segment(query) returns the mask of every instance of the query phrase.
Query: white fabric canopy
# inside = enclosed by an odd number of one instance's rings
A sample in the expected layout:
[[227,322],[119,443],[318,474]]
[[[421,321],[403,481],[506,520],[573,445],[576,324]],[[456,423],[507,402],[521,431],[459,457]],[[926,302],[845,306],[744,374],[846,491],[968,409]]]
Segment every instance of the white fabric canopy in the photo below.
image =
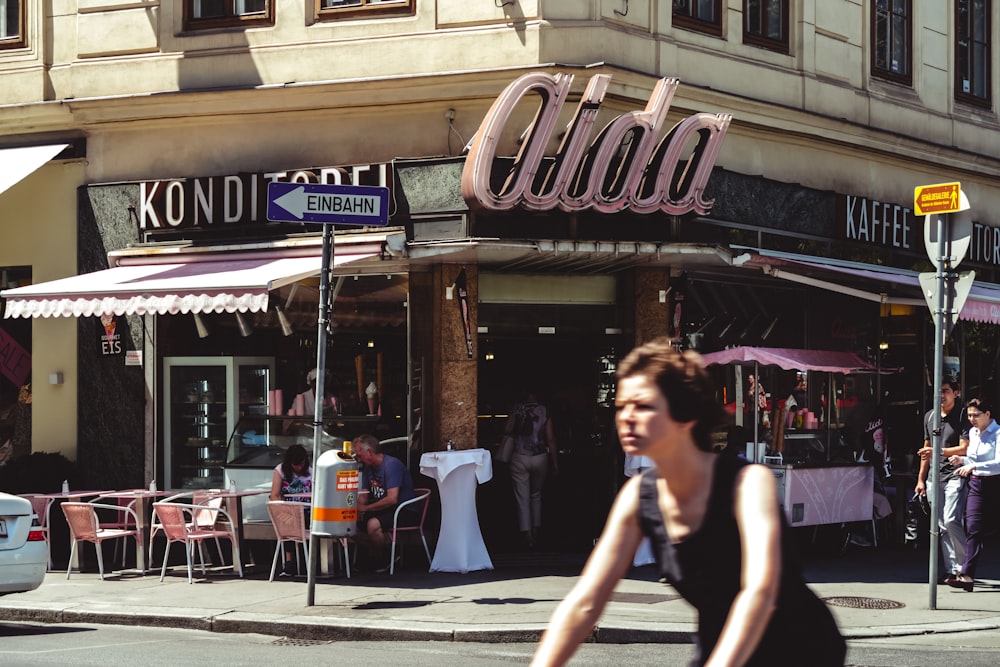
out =
[[[320,273],[322,261],[320,256],[242,259],[218,259],[177,263],[128,265],[4,291],[0,293],[6,300],[5,317],[42,317],[225,312],[259,312],[267,309],[269,291]],[[372,253],[362,254],[336,253],[333,266],[369,257]]]
[[[927,304],[922,296],[916,297],[921,291],[918,272],[881,266],[853,264],[838,264],[833,260],[820,261],[816,258],[773,251],[757,251],[741,255],[738,264],[753,268],[761,268],[765,273],[774,277],[805,284],[881,303],[906,303],[919,306]],[[1000,285],[976,281],[971,288],[969,295],[959,315],[959,319],[1000,325]],[[874,288],[890,285],[908,289],[915,295],[911,297],[890,296],[886,294],[852,288],[839,282],[839,276],[851,276],[869,281]]]
[[0,193],[2,193],[38,169],[68,146],[69,144],[46,145],[4,149],[0,150]]

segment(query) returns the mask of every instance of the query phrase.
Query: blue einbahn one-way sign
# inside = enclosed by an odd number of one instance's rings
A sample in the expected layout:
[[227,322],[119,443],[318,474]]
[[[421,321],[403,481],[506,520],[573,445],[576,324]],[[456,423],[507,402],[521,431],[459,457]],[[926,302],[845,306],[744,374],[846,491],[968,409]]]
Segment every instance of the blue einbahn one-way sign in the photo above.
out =
[[272,182],[268,186],[267,220],[274,222],[297,222],[370,226],[384,226],[388,224],[389,196],[388,188],[372,186],[332,185],[301,183]]

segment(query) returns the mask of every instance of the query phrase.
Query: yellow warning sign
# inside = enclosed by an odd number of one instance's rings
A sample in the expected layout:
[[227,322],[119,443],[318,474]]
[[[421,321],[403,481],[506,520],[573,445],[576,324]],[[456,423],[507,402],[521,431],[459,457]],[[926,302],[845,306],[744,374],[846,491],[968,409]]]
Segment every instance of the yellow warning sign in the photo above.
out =
[[914,191],[914,210],[917,215],[925,215],[933,213],[953,213],[961,210],[961,186],[960,182],[917,186]]

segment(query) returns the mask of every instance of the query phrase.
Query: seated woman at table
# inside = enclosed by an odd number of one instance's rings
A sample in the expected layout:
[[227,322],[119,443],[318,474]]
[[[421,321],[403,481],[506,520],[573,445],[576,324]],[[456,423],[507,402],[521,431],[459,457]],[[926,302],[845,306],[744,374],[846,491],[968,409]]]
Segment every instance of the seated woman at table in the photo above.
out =
[[309,498],[285,498],[291,494],[302,494],[311,493],[312,480],[308,454],[305,448],[301,444],[290,445],[286,451],[282,463],[274,468],[269,499],[278,501],[283,500],[309,502]]
[[[359,497],[359,508],[361,515],[359,522],[359,540],[366,542],[373,558],[383,562],[387,556],[386,533],[392,531],[394,513],[398,505],[415,497],[414,485],[409,471],[402,461],[390,455],[382,453],[379,440],[370,434],[362,434],[352,441],[357,460],[363,465]],[[401,511],[399,518],[399,526],[414,526],[420,521],[415,502]],[[386,566],[378,571],[390,569]]]
[[[291,446],[286,450],[283,462],[274,468],[269,499],[276,501],[288,500],[308,503],[310,499],[306,497],[288,498],[289,494],[302,494],[311,493],[312,480],[308,454],[302,445],[296,444]],[[279,576],[290,577],[295,570],[294,560],[296,555],[289,547],[285,552],[283,569]]]

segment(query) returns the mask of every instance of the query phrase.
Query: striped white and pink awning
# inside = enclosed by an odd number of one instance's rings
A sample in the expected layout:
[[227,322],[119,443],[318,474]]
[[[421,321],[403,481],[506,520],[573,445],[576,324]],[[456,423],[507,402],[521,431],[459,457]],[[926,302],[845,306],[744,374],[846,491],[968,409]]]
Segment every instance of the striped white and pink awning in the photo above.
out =
[[[3,291],[0,295],[6,300],[4,317],[62,317],[227,312],[258,312],[267,310],[270,291],[312,276],[319,276],[322,266],[321,256],[234,258],[233,253],[221,254],[208,258],[200,258],[195,261],[127,265]],[[336,253],[333,258],[333,267],[374,256],[373,254]]]

